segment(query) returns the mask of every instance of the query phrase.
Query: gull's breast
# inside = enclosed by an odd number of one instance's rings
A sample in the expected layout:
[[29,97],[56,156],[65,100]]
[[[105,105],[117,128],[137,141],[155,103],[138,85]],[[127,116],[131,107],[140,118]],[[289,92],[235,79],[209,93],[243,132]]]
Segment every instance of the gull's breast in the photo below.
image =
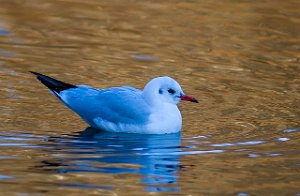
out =
[[100,117],[93,118],[93,123],[97,128],[105,131],[116,132],[138,133],[149,134],[158,134],[175,133],[181,131],[182,123],[182,119],[181,114],[179,110],[175,104],[175,108],[172,104],[171,106],[166,106],[152,112],[149,116],[149,120],[146,122],[135,123],[115,122],[107,121]]
[[152,132],[156,134],[162,133],[161,134],[169,133],[173,133],[181,131],[182,123],[182,117],[180,112],[177,106],[175,105],[170,104],[166,104],[166,105],[150,115],[150,122],[148,125],[148,129]]

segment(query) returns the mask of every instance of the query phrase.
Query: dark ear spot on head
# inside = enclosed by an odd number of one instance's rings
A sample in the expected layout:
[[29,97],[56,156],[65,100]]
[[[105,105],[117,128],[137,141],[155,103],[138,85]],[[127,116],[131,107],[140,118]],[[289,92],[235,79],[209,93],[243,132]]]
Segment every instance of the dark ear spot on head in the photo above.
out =
[[168,89],[168,91],[170,94],[174,94],[175,92],[175,90],[173,89]]
[[163,94],[163,90],[161,89],[159,89],[159,94]]

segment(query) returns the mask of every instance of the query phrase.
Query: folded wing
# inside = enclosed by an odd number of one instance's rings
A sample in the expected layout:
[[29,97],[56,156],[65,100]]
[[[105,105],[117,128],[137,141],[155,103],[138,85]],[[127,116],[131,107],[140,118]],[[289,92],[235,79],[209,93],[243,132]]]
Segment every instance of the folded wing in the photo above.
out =
[[68,107],[74,111],[80,116],[88,123],[93,126],[93,120],[96,118],[101,118],[102,120],[114,123],[133,124],[146,124],[151,113],[150,108],[144,100],[141,95],[142,91],[131,87],[119,87],[100,90],[95,89],[87,86],[77,86],[77,88],[73,88],[63,91],[59,94],[60,98]]

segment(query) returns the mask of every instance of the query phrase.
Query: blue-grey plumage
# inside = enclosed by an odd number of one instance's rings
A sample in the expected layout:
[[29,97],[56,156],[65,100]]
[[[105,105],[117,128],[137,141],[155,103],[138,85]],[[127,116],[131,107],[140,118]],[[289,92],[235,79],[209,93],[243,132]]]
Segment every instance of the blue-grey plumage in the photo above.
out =
[[160,77],[152,79],[142,90],[127,86],[121,87],[115,87],[104,89],[96,89],[88,86],[68,84],[36,72],[31,72],[36,75],[38,79],[54,93],[62,102],[86,121],[91,126],[106,131],[139,133],[158,134],[179,132],[181,129],[182,121],[181,114],[176,104],[182,100],[198,102],[195,98],[185,95],[180,86],[175,80],[169,77]]

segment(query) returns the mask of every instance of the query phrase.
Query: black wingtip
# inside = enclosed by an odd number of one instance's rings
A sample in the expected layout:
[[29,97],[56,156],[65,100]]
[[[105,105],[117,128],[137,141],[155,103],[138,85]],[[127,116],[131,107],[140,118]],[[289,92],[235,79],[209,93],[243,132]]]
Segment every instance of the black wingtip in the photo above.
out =
[[37,72],[32,71],[28,71],[31,73],[37,76],[37,79],[41,81],[41,83],[45,85],[47,87],[52,91],[59,93],[62,91],[72,88],[77,88],[77,86],[75,85],[66,83],[55,79],[50,77]]
[[28,71],[31,73],[35,75],[38,75],[39,73],[32,71]]
[[[28,71],[31,73],[37,76],[37,80],[38,78],[41,82],[41,77],[43,77],[55,80],[55,79],[40,73],[33,71]],[[57,81],[58,81],[58,80],[57,79]]]
[[37,72],[32,71],[28,71],[31,73],[37,76],[37,78],[40,80],[38,77],[38,76],[42,76],[49,77],[47,76]]

